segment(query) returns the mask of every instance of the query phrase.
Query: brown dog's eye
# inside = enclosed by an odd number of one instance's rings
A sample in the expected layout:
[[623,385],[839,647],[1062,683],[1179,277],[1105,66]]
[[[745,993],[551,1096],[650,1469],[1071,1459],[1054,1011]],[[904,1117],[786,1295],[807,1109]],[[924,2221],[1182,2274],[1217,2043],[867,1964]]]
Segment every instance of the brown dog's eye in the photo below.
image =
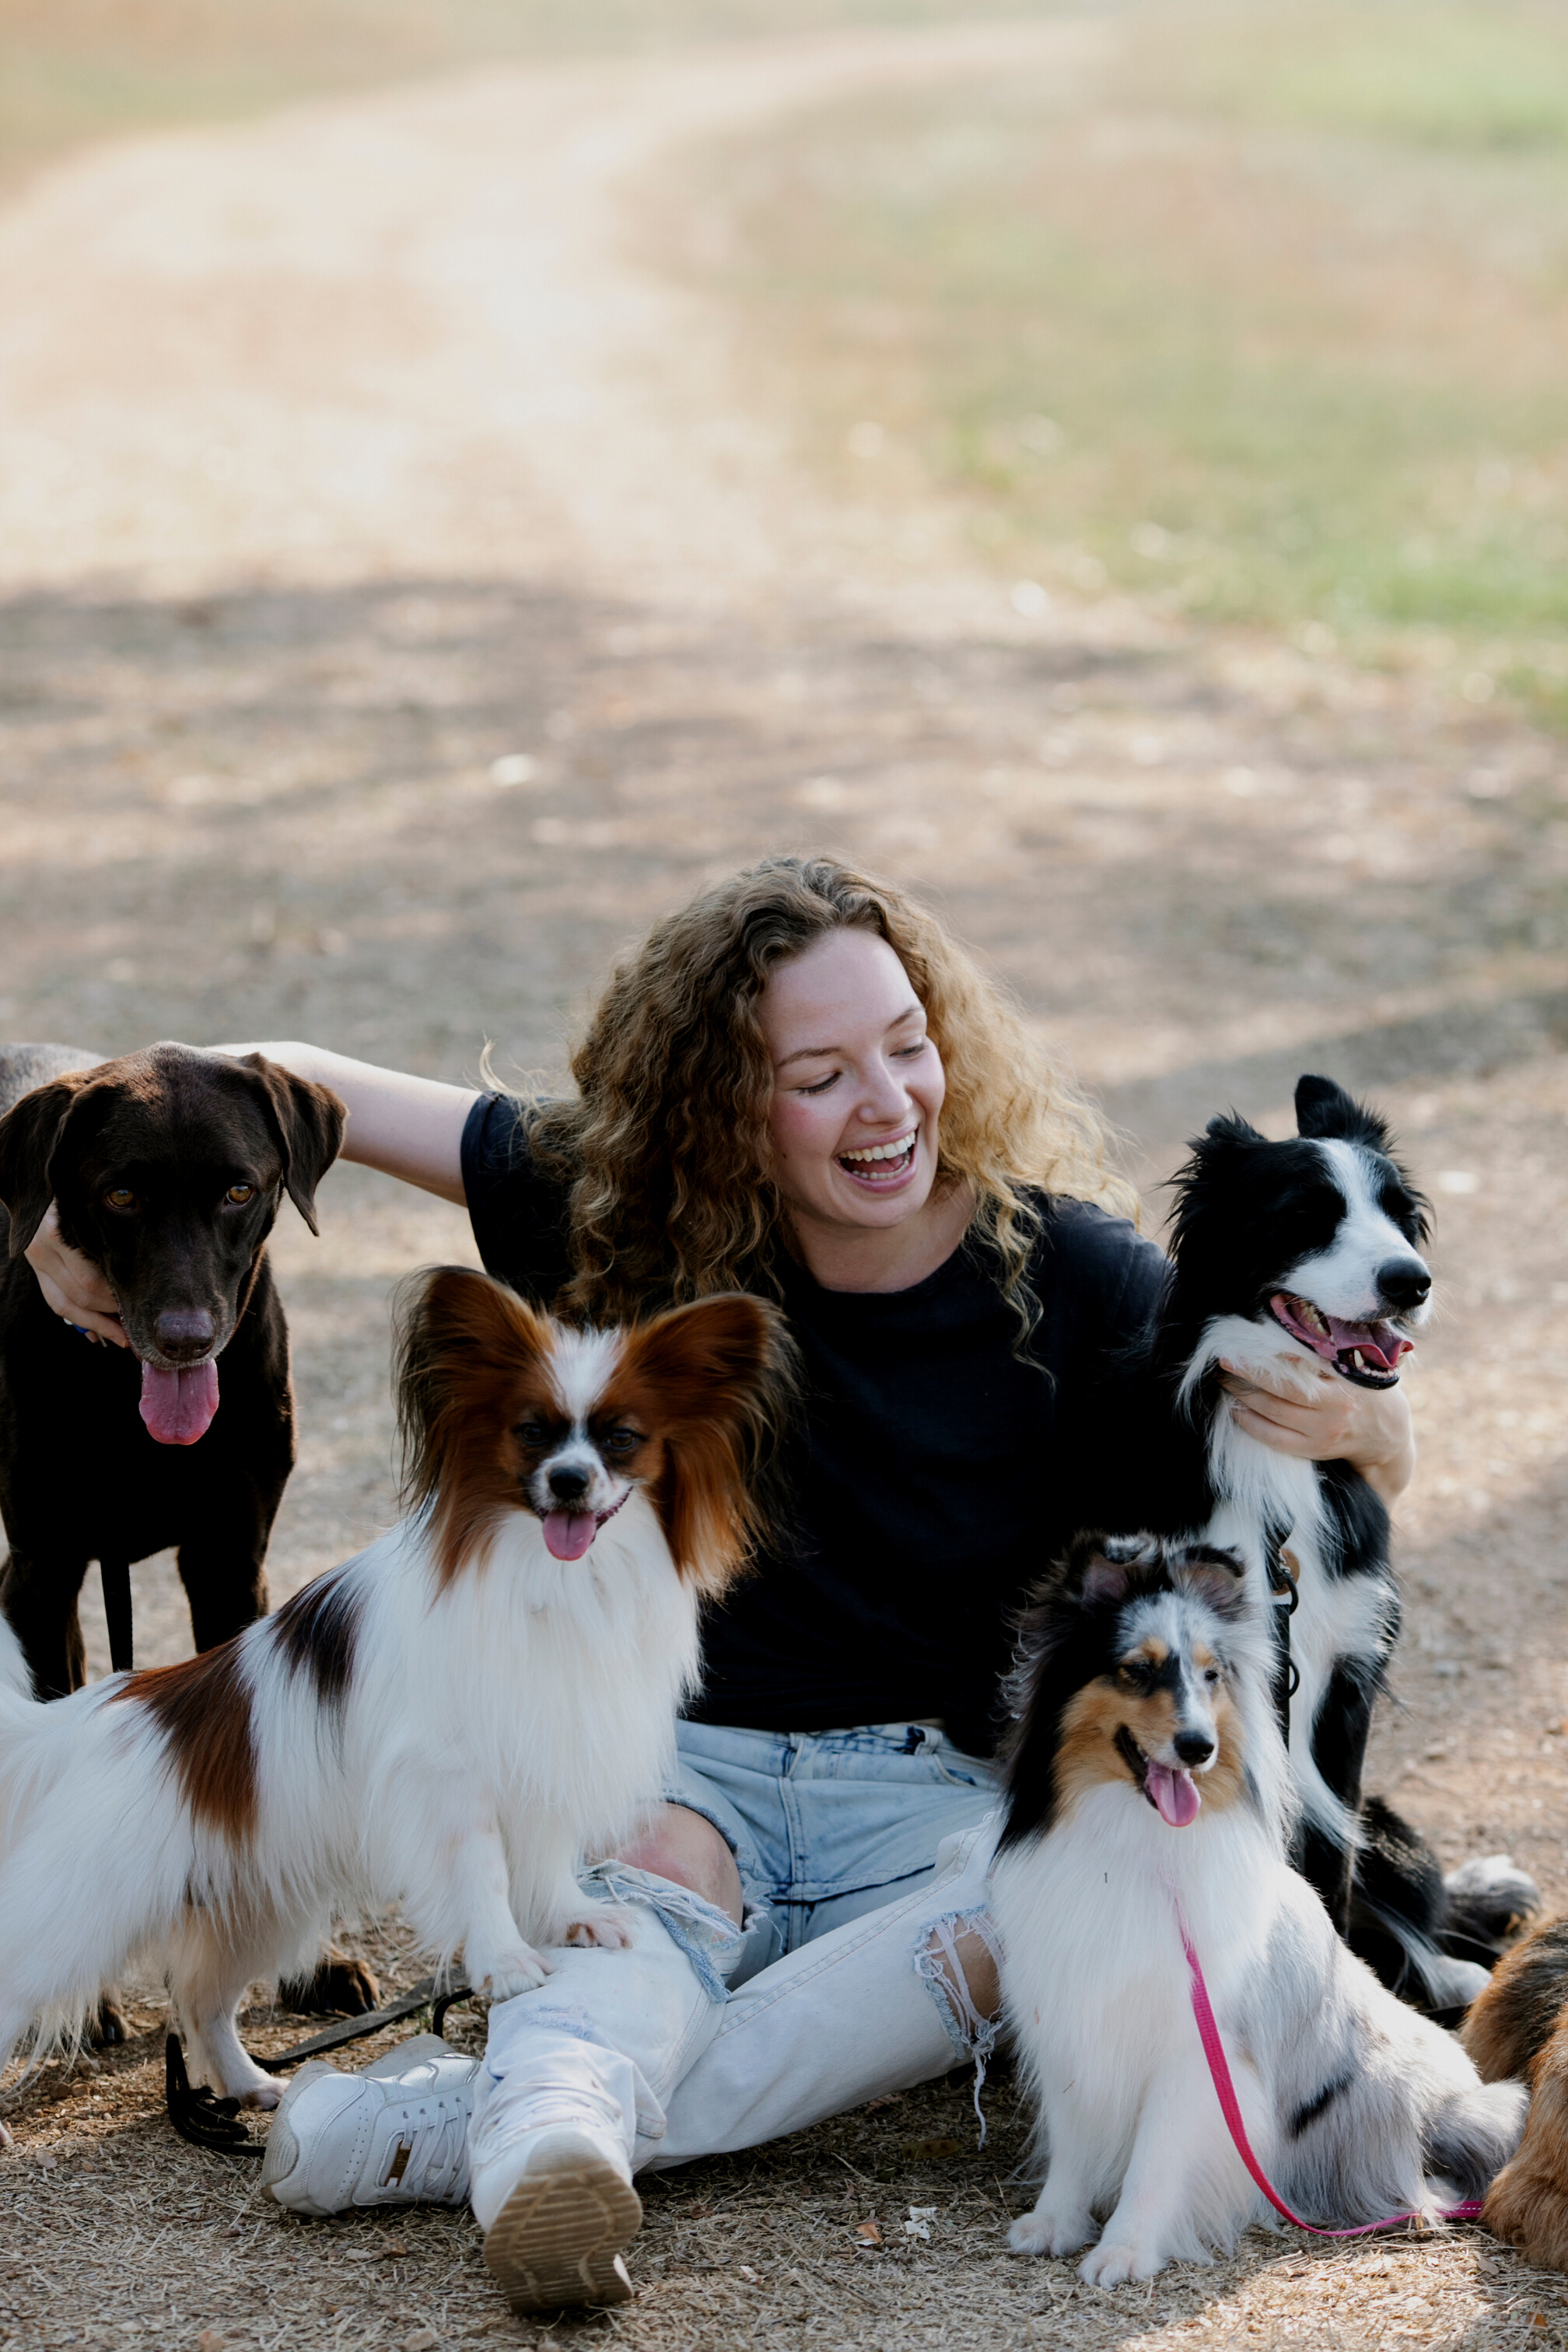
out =
[[639,1433],[630,1427],[621,1426],[610,1431],[603,1441],[603,1451],[606,1454],[626,1456],[637,1449],[642,1441]]
[[127,1210],[134,1206],[136,1197],[131,1188],[116,1187],[108,1190],[103,1197],[108,1206],[120,1210]]
[[247,1204],[255,1196],[255,1187],[247,1183],[236,1183],[227,1189],[225,1197],[228,1204],[238,1206]]
[[516,1426],[513,1433],[521,1437],[525,1444],[531,1446],[539,1446],[545,1442],[546,1433],[543,1424],[536,1421],[529,1421]]

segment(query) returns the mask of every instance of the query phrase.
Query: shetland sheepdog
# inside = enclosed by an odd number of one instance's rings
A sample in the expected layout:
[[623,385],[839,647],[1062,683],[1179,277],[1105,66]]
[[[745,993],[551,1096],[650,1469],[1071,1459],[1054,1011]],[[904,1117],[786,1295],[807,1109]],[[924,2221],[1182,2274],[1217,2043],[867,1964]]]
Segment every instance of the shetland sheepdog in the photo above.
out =
[[788,1399],[788,1342],[773,1310],[746,1296],[717,1296],[623,1331],[564,1328],[473,1270],[439,1267],[417,1278],[402,1318],[396,1381],[412,1513],[391,1533],[226,1643],[171,1668],[113,1676],[47,1706],[33,1702],[18,1650],[0,1657],[0,2065],[35,2021],[43,2045],[79,2030],[100,1990],[140,1950],[163,1957],[194,2079],[257,2107],[276,2105],[280,2088],[242,2050],[233,2015],[246,1984],[312,1958],[328,1920],[346,1909],[396,1902],[423,1947],[444,1964],[460,1950],[470,1983],[498,2000],[542,1983],[551,1944],[628,1942],[611,1905],[584,1899],[575,1873],[624,1841],[663,1784],[678,1707],[698,1672],[698,1605],[736,1572],[752,1538],[752,1471]]
[[1024,1618],[1012,1691],[1005,1819],[992,1877],[1006,2014],[1038,2119],[1037,2152],[1049,2161],[1037,2207],[1010,2229],[1013,2251],[1063,2255],[1097,2240],[1080,2267],[1087,2282],[1105,2286],[1151,2276],[1172,2260],[1205,2261],[1269,2211],[1230,2139],[1192,2010],[1180,1919],[1199,1954],[1255,2155],[1289,2204],[1322,2225],[1356,2224],[1479,2196],[1518,2143],[1527,2094],[1517,2083],[1484,2085],[1453,2038],[1390,1993],[1337,1937],[1319,1896],[1287,1863],[1292,1784],[1272,1696],[1273,1633],[1239,1558],[1218,1548],[1081,1537]]
[[1176,1471],[1139,1496],[1137,1523],[1236,1550],[1261,1610],[1272,1597],[1289,1721],[1289,1756],[1300,1811],[1297,1859],[1339,1930],[1394,1989],[1436,2011],[1459,2009],[1477,1993],[1505,1942],[1540,1902],[1534,1884],[1503,1854],[1471,1861],[1446,1881],[1422,1837],[1362,1787],[1370,1720],[1400,1628],[1400,1601],[1389,1559],[1389,1515],[1370,1485],[1349,1463],[1298,1460],[1268,1448],[1237,1426],[1219,1361],[1300,1383],[1304,1398],[1321,1384],[1322,1370],[1365,1389],[1392,1388],[1432,1307],[1426,1202],[1396,1158],[1386,1122],[1329,1078],[1304,1075],[1295,1091],[1298,1139],[1273,1142],[1235,1114],[1212,1120],[1175,1179],[1170,1280],[1150,1347],[1160,1411],[1201,1433],[1201,1470]]

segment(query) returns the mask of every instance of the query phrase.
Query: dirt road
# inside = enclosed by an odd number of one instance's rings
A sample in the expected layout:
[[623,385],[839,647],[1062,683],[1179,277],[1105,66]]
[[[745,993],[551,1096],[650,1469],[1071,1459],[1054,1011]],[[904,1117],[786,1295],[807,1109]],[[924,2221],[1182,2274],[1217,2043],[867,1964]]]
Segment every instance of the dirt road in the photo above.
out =
[[[149,1038],[314,1037],[394,1064],[471,1077],[487,1038],[506,1065],[558,1069],[563,1028],[617,944],[703,877],[778,845],[837,846],[936,894],[1127,1125],[1143,1177],[1167,1173],[1190,1122],[1229,1102],[1278,1127],[1298,1070],[1326,1066],[1389,1103],[1436,1197],[1446,1306],[1414,1378],[1426,1458],[1402,1536],[1412,1619],[1376,1777],[1454,1857],[1509,1844],[1562,1899],[1564,1724],[1563,1133],[1568,1119],[1568,808],[1558,747],[1510,720],[1257,636],[1190,637],[1114,599],[1032,614],[969,562],[935,499],[898,517],[831,500],[792,456],[789,418],[740,403],[733,321],[706,309],[649,252],[644,197],[689,142],[840,90],[1019,61],[1092,88],[1106,27],[1069,23],[821,40],[664,61],[493,72],[85,155],[37,181],[0,221],[0,1032],[121,1048]],[[1239,2331],[1284,2342],[1562,2340],[1568,2309],[1557,2285],[1478,2242],[1286,2259],[1260,2242],[1229,2269],[1167,2283],[1137,2309],[995,2252],[1016,2140],[1002,2097],[990,2160],[975,2165],[963,2092],[934,2091],[750,2164],[703,2168],[656,2190],[638,2262],[647,2294],[614,2328],[638,2346],[955,2342],[1206,2343]],[[0,2242],[0,2341],[162,2342],[462,2343],[492,2310],[466,2221],[423,2214],[318,2230],[267,2222],[224,2168],[169,2141],[157,2117],[156,2016],[97,2077],[48,2075],[21,2101],[0,2179],[25,2228]],[[346,1170],[325,1187],[323,1239],[284,1228],[276,1247],[295,1336],[305,1444],[272,1554],[277,1593],[357,1546],[390,1511],[384,1300],[399,1272],[470,1248],[458,1214]],[[189,1646],[167,1562],[137,1573],[142,1656]],[[942,2208],[930,2252],[898,2230],[910,2203]],[[856,2253],[853,2224],[876,2212],[891,2252]]]

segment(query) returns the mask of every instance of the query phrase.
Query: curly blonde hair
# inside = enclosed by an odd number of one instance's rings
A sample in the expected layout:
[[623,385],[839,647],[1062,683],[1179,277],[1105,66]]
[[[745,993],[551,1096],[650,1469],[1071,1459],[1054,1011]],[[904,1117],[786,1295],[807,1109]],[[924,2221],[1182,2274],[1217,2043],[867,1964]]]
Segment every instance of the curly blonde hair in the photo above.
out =
[[1029,1190],[1076,1196],[1137,1217],[1136,1194],[1106,1166],[1106,1132],[1098,1114],[1058,1074],[1028,1034],[1017,1010],[930,913],[899,889],[827,857],[772,857],[710,888],[657,924],[638,951],[616,969],[572,1059],[577,1099],[531,1102],[524,1114],[535,1165],[569,1186],[569,1248],[574,1275],[559,1302],[562,1311],[596,1320],[621,1319],[726,1289],[778,1294],[776,1255],[784,1212],[772,1169],[769,1120],[773,1072],[755,1007],[773,969],[838,929],[865,929],[894,949],[923,1008],[946,1072],[937,1182],[967,1182],[976,1202],[970,1232],[992,1244],[1025,1341],[1039,1313],[1026,1276],[1040,1219]]

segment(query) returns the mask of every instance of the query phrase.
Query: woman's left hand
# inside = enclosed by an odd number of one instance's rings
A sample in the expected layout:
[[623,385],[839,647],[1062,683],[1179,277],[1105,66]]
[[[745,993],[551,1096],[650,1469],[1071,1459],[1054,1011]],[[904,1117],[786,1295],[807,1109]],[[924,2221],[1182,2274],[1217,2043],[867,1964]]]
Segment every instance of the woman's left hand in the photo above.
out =
[[1388,1507],[1405,1491],[1414,1475],[1415,1454],[1411,1410],[1403,1385],[1382,1390],[1365,1389],[1326,1369],[1317,1375],[1312,1394],[1305,1400],[1297,1389],[1273,1386],[1260,1369],[1242,1370],[1221,1359],[1222,1384],[1232,1398],[1235,1421],[1246,1433],[1274,1450],[1311,1461],[1346,1460],[1362,1474]]

